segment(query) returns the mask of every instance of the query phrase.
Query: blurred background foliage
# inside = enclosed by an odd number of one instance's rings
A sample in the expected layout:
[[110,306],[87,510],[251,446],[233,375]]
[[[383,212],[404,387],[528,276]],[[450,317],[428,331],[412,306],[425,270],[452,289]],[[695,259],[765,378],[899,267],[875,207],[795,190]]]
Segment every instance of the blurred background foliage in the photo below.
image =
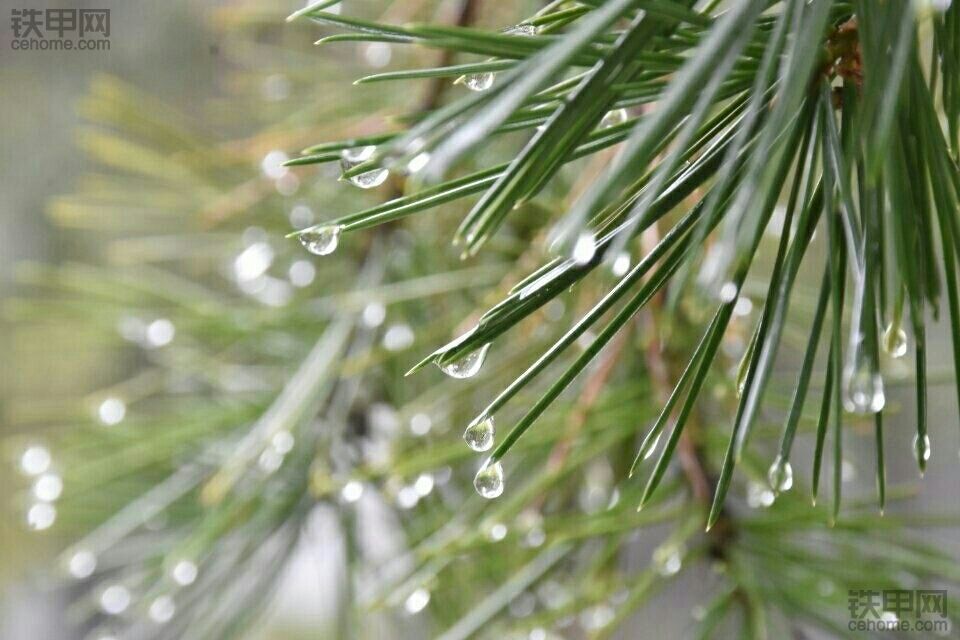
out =
[[[642,485],[626,480],[641,428],[654,420],[697,339],[706,308],[694,296],[667,318],[657,305],[645,310],[512,452],[504,497],[487,503],[471,487],[478,461],[459,436],[473,415],[607,290],[613,277],[602,273],[536,312],[493,349],[480,376],[452,381],[434,369],[403,377],[421,357],[460,333],[549,257],[542,247],[549,216],[562,210],[612,156],[608,151],[570,165],[476,257],[464,262],[449,242],[465,209],[461,203],[348,238],[334,258],[316,259],[285,234],[404,193],[404,181],[394,176],[380,188],[363,192],[339,180],[336,166],[284,168],[303,144],[377,133],[462,87],[427,79],[399,85],[351,85],[376,70],[438,65],[439,51],[371,42],[311,45],[325,31],[307,22],[283,22],[296,5],[234,0],[219,3],[114,4],[114,49],[94,59],[25,54],[3,65],[2,197],[4,286],[3,485],[9,488],[0,555],[7,595],[2,633],[16,639],[43,628],[53,637],[469,637],[647,637],[732,637],[741,626],[753,637],[830,637],[846,635],[847,589],[956,585],[956,423],[948,355],[931,348],[931,438],[948,443],[933,457],[920,494],[911,450],[910,371],[891,362],[887,515],[878,514],[873,495],[872,424],[856,420],[841,473],[849,500],[832,529],[828,508],[810,506],[808,464],[796,461],[794,489],[775,498],[765,481],[783,414],[766,415],[737,478],[723,525],[703,535],[704,499],[697,486],[724,456],[724,420],[737,406],[733,380],[767,283],[750,281],[694,422],[703,460],[670,476],[648,507],[635,511]],[[785,411],[820,280],[803,276],[771,393],[771,405]],[[350,2],[350,13],[395,24],[458,20],[459,2]],[[495,30],[536,12],[537,3],[485,3],[472,19]],[[474,152],[470,166],[487,167],[517,151],[517,140],[503,135]],[[803,417],[796,457],[809,456],[816,416]],[[778,236],[770,233],[761,247],[760,267],[771,262]],[[513,404],[528,407],[544,388],[535,384]]]

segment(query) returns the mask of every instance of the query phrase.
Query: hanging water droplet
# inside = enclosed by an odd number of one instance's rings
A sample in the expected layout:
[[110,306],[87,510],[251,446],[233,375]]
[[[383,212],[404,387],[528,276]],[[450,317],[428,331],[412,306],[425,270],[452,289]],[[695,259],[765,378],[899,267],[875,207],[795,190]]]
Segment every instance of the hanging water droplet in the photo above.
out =
[[323,256],[331,254],[337,249],[340,235],[342,230],[342,226],[336,225],[329,225],[307,231],[299,235],[300,242],[311,254]]
[[931,442],[928,435],[924,434],[923,438],[921,441],[919,434],[914,437],[913,447],[916,458],[919,463],[926,463],[931,458]]
[[484,91],[490,88],[494,81],[494,73],[490,72],[483,72],[479,73],[464,75],[461,80],[462,84],[472,91],[479,92]]
[[596,252],[596,239],[593,233],[588,230],[581,232],[574,244],[571,257],[576,264],[581,266],[590,262],[593,258]]
[[489,499],[493,499],[498,497],[503,493],[504,485],[502,464],[498,461],[492,461],[488,460],[480,469],[475,476],[474,483],[475,488],[482,497]]
[[625,252],[621,252],[614,260],[611,267],[612,274],[616,277],[623,277],[629,271],[631,264],[631,258],[629,253]]
[[907,351],[908,343],[906,334],[904,330],[895,324],[891,323],[885,330],[882,343],[884,349],[887,354],[894,358],[899,358],[905,355]]
[[[457,79],[454,84],[462,84],[472,91],[480,92],[489,89],[493,84],[495,77],[495,73],[491,72],[479,72],[481,73],[468,74]],[[533,36],[537,34],[537,27],[529,24],[519,24],[501,30],[501,33],[508,35],[525,36]]]
[[491,415],[474,421],[467,427],[463,435],[463,439],[473,451],[481,452],[489,450],[493,446],[495,434],[494,418]]
[[768,474],[768,481],[772,489],[778,493],[790,490],[793,484],[793,475],[792,466],[789,461],[783,459],[782,456],[778,455],[769,469]]
[[663,576],[671,576],[677,574],[680,570],[682,566],[682,557],[684,550],[682,545],[667,542],[656,548],[652,555],[652,562],[656,571]]
[[885,404],[884,386],[880,374],[873,371],[867,361],[854,368],[848,368],[845,373],[844,406],[847,411],[863,415],[880,412]]
[[448,363],[438,364],[439,368],[448,375],[454,378],[463,379],[472,377],[478,373],[482,366],[490,346],[488,343],[477,349],[468,353],[453,361]]
[[627,122],[628,116],[626,109],[620,108],[609,111],[605,114],[601,120],[600,124],[600,128],[606,128],[615,126]]
[[[345,172],[371,159],[376,151],[376,146],[371,145],[352,149],[346,149],[341,152],[341,168]],[[380,167],[348,178],[349,182],[358,187],[368,189],[379,186],[385,182],[389,174],[387,169]]]

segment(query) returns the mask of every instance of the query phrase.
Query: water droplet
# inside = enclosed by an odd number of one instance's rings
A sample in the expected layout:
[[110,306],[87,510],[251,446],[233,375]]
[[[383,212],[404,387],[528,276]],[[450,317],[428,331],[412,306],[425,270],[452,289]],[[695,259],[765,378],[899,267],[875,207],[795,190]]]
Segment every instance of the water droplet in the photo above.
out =
[[884,386],[880,374],[873,371],[867,362],[854,368],[848,368],[845,372],[844,407],[849,412],[865,415],[881,411],[885,404]]
[[491,415],[473,421],[466,429],[463,435],[463,439],[473,451],[481,452],[489,450],[493,446],[495,434],[495,428],[494,419]]
[[583,611],[580,616],[580,622],[582,627],[588,631],[596,631],[609,625],[615,618],[615,611],[611,606],[605,603],[601,603]]
[[884,349],[887,354],[894,358],[899,358],[905,355],[907,351],[908,343],[907,337],[905,331],[901,328],[891,323],[886,329],[883,336],[882,344]]
[[497,522],[490,525],[487,532],[487,536],[489,540],[496,542],[503,540],[506,536],[508,532],[508,528],[505,524]]
[[303,288],[308,286],[314,281],[316,274],[316,268],[312,262],[308,260],[296,260],[291,265],[288,271],[288,277],[292,285],[299,288]]
[[748,485],[746,498],[748,506],[755,509],[760,508],[765,508],[771,506],[775,500],[775,494],[765,485],[759,482],[751,481]]
[[626,122],[628,118],[628,114],[626,109],[620,108],[609,111],[605,114],[601,120],[600,124],[600,128],[606,128],[615,126]]
[[536,35],[538,31],[536,26],[531,24],[526,24],[524,23],[503,29],[501,33],[508,35],[531,36]]
[[85,550],[77,550],[70,558],[68,562],[68,570],[71,576],[79,580],[91,576],[95,571],[97,564],[97,558],[91,551]]
[[[493,84],[495,77],[495,73],[491,72],[479,72],[481,73],[468,74],[457,79],[454,84],[462,84],[470,90],[477,92],[488,90]],[[536,35],[537,29],[534,25],[524,24],[520,24],[500,30],[506,35],[531,36]]]
[[390,44],[382,42],[371,42],[366,45],[363,52],[364,58],[369,65],[374,68],[381,68],[386,66],[390,61],[392,57],[392,48]]
[[491,344],[487,343],[481,347],[470,352],[451,362],[438,364],[439,368],[445,373],[453,378],[462,379],[473,377],[478,373],[483,364],[490,345]]
[[732,282],[726,282],[719,288],[719,298],[721,302],[726,303],[733,302],[737,297],[739,290],[737,285]]
[[261,471],[267,474],[271,474],[277,471],[282,465],[284,461],[284,454],[280,453],[270,446],[263,450],[258,460],[258,465]]
[[677,574],[680,570],[682,566],[682,556],[685,550],[681,545],[670,543],[665,543],[655,549],[652,555],[652,562],[656,571],[663,576],[671,576]]
[[587,230],[580,233],[574,245],[571,257],[576,264],[581,266],[590,262],[593,258],[596,252],[596,239],[593,233]]
[[734,315],[742,317],[749,315],[752,311],[753,307],[752,301],[748,297],[740,296],[737,300],[734,306],[733,313]]
[[855,480],[857,476],[857,471],[855,465],[848,460],[844,459],[841,462],[841,480],[846,483]]
[[289,160],[289,158],[286,153],[281,150],[272,150],[264,156],[261,162],[261,170],[265,177],[276,180],[281,178],[289,172],[289,169],[283,164]]
[[661,438],[663,432],[662,431],[656,435],[654,439],[650,444],[643,456],[644,460],[651,458],[655,453]]
[[58,499],[62,492],[63,486],[63,482],[59,475],[51,473],[47,473],[38,477],[33,487],[33,493],[37,500],[44,502],[52,502]]
[[381,326],[386,317],[386,308],[380,301],[372,301],[365,306],[362,312],[362,320],[364,325],[369,328],[375,328]]
[[159,318],[154,320],[146,327],[145,334],[145,342],[144,346],[148,348],[159,348],[167,345],[173,341],[176,333],[175,325],[168,318]]
[[295,445],[295,439],[291,432],[286,430],[281,430],[274,434],[271,439],[271,445],[279,454],[286,454],[290,452]]
[[389,351],[400,351],[412,345],[415,339],[415,335],[409,325],[405,324],[395,324],[388,327],[383,336],[383,345]]
[[631,264],[631,258],[629,253],[625,252],[621,252],[614,260],[611,267],[612,274],[616,277],[623,277],[629,271]]
[[48,449],[40,445],[30,445],[23,453],[20,459],[20,466],[21,470],[24,474],[33,476],[42,474],[48,469],[51,463],[51,456]]
[[149,616],[152,621],[159,624],[163,624],[170,621],[173,617],[176,611],[175,603],[172,597],[168,595],[162,595],[154,599],[149,608]]
[[292,207],[289,216],[291,226],[296,230],[300,230],[310,226],[314,223],[314,212],[308,205],[301,203]]
[[546,534],[543,528],[538,526],[527,532],[523,540],[524,545],[530,548],[536,548],[542,546],[546,540]]
[[498,461],[492,461],[488,460],[480,469],[477,473],[474,480],[474,485],[478,493],[484,498],[491,499],[498,497],[503,493],[504,485],[502,464]]
[[[345,172],[371,159],[376,151],[376,146],[371,145],[354,149],[346,149],[341,152],[341,168]],[[364,189],[369,189],[379,186],[385,182],[389,174],[387,169],[380,167],[348,178],[350,183]]]
[[181,586],[187,586],[193,583],[196,579],[198,575],[198,567],[193,561],[184,559],[177,562],[174,566],[171,572],[171,576],[176,583]]
[[409,614],[412,615],[416,614],[423,610],[429,603],[431,596],[430,592],[426,589],[421,587],[411,592],[405,601],[404,606],[405,611]]
[[[511,600],[508,606],[510,615],[515,618],[524,618],[533,614],[536,608],[537,602],[536,596],[528,591],[519,594]],[[517,636],[516,640],[523,640],[524,637],[522,633]]]
[[478,92],[487,90],[491,87],[494,81],[494,73],[490,72],[483,72],[481,73],[469,74],[462,77],[462,84],[472,91]]
[[929,8],[936,12],[944,13],[951,8],[952,4],[952,0],[927,0]]
[[793,475],[792,466],[789,461],[784,460],[779,454],[769,469],[768,474],[768,481],[771,488],[777,493],[788,491],[793,486]]
[[101,594],[100,599],[100,605],[102,610],[109,615],[118,615],[124,612],[131,602],[131,595],[128,589],[122,585],[115,584],[107,587]]
[[918,462],[924,463],[930,460],[931,454],[931,442],[929,436],[925,434],[921,441],[919,434],[914,437],[913,446],[914,452]]
[[344,503],[356,503],[362,496],[364,491],[364,487],[362,483],[356,480],[349,481],[342,487],[340,495]]
[[300,242],[311,254],[323,256],[331,254],[337,249],[342,228],[340,225],[330,225],[317,228],[303,233],[299,235]]
[[397,493],[396,499],[398,506],[402,509],[411,509],[417,505],[420,499],[420,495],[412,485],[408,485],[401,488]]
[[99,406],[97,412],[97,416],[102,424],[109,426],[115,425],[119,423],[124,419],[127,409],[126,404],[120,399],[115,397],[111,397],[103,400]]
[[433,491],[435,484],[433,476],[429,473],[421,473],[413,483],[413,487],[414,489],[420,497],[426,497]]
[[424,436],[432,429],[432,420],[428,414],[422,413],[418,413],[411,417],[409,425],[411,433],[416,436]]
[[275,256],[273,249],[267,242],[260,241],[248,245],[234,260],[233,265],[234,277],[240,283],[253,281],[264,275],[272,264]]
[[46,502],[40,502],[32,505],[27,512],[26,518],[28,527],[34,531],[42,531],[48,529],[54,524],[57,514],[56,508],[52,505]]
[[416,173],[422,170],[429,163],[431,155],[427,152],[421,152],[412,158],[408,163],[405,169],[406,172],[410,174]]

